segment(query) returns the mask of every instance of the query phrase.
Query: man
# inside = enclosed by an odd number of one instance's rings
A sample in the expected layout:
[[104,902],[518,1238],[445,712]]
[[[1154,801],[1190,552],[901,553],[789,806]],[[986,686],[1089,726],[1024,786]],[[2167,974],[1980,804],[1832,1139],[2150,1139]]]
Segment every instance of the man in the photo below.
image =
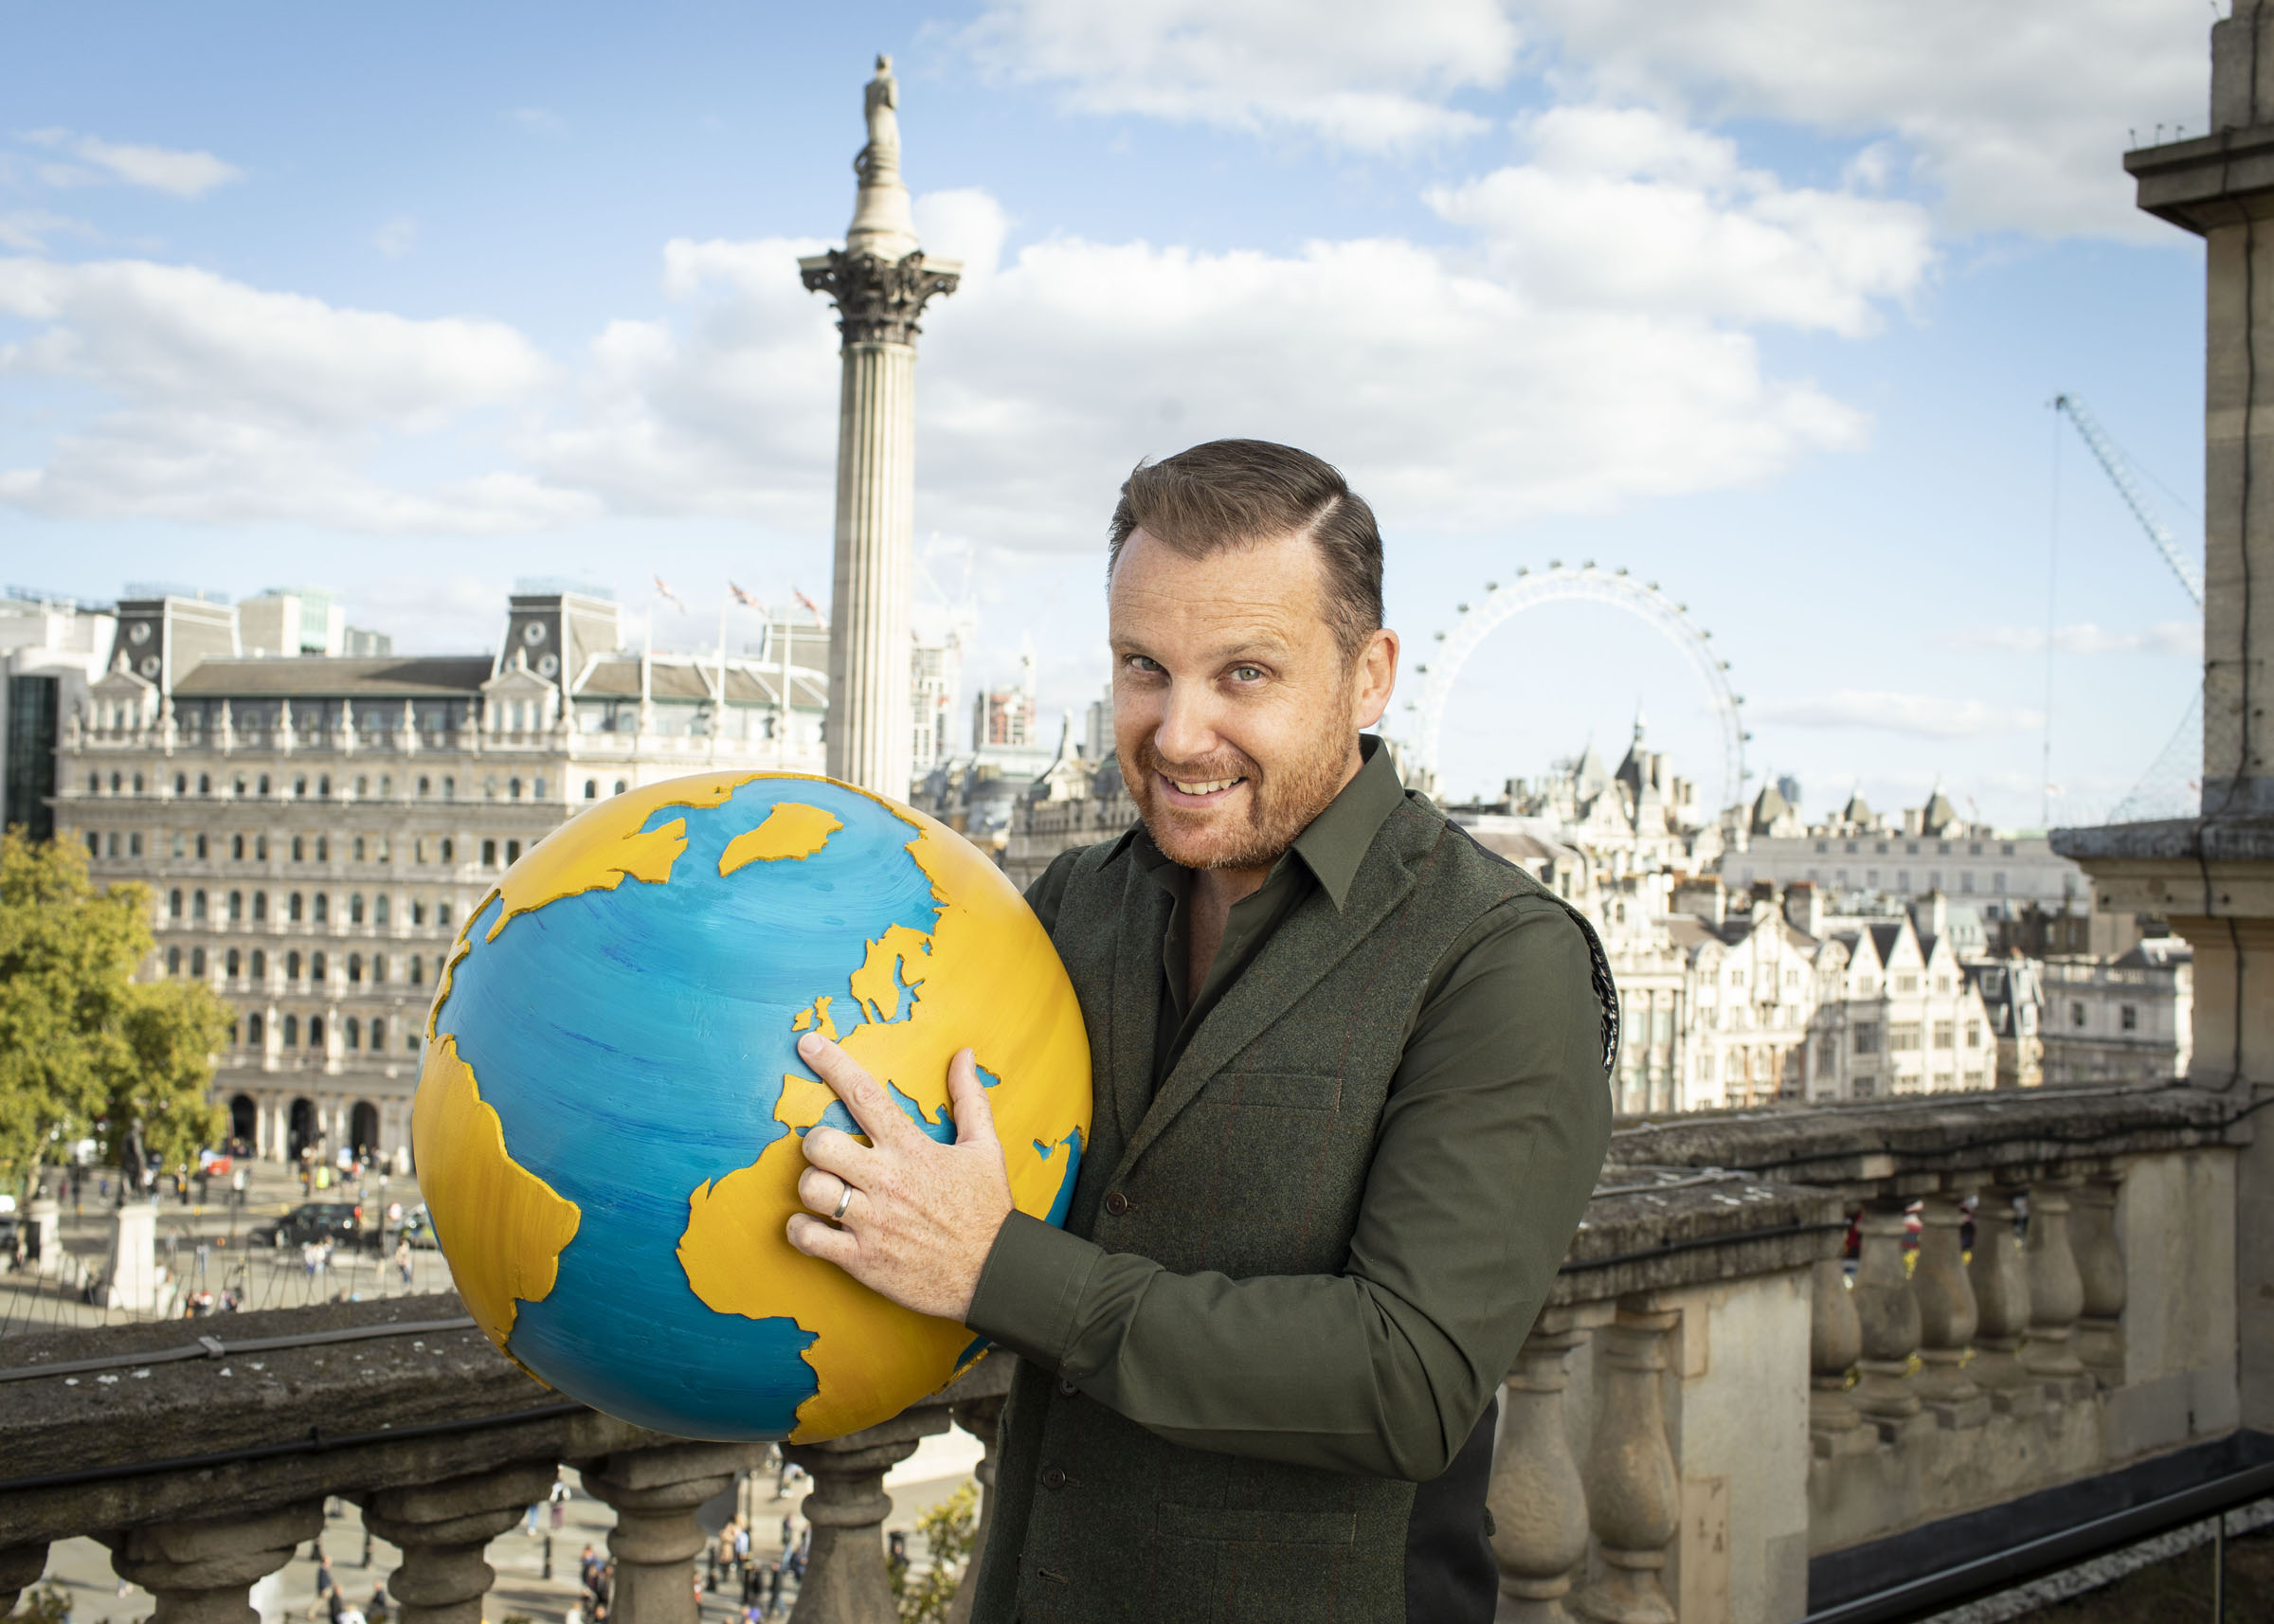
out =
[[870,1142],[822,1128],[808,1134],[791,1241],[911,1308],[957,1320],[1017,1355],[975,1620],[1487,1621],[1498,1592],[1484,1503],[1496,1390],[1540,1310],[1607,1148],[1615,996],[1595,935],[1561,901],[1403,789],[1372,727],[1390,702],[1399,643],[1381,624],[1381,547],[1372,514],[1331,466],[1285,445],[1218,441],[1132,473],[1110,528],[1109,595],[1117,757],[1143,827],[1056,860],[1028,893],[1066,965],[1088,1021],[1095,1085],[1094,1122],[1063,1232],[1016,1212],[969,1051],[950,1066],[958,1142],[935,1146],[835,1045],[808,1035],[800,1052],[843,1098]]

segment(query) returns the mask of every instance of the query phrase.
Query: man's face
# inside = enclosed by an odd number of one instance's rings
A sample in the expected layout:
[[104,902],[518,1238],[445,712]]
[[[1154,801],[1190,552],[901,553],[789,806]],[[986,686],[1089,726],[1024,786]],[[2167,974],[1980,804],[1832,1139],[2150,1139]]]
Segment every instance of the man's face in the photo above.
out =
[[1376,631],[1354,662],[1345,659],[1327,616],[1323,563],[1315,546],[1300,536],[1219,550],[1200,559],[1187,558],[1140,530],[1131,534],[1119,556],[1110,592],[1116,747],[1126,781],[1152,837],[1167,856],[1185,867],[1242,870],[1267,868],[1340,790],[1358,768],[1357,733],[1380,718],[1390,695],[1398,646],[1395,633]]

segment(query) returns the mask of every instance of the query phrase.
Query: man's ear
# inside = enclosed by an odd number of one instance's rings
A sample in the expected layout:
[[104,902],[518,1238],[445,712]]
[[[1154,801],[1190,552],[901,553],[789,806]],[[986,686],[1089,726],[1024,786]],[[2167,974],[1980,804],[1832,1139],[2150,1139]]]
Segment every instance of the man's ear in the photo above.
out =
[[1378,723],[1385,713],[1394,690],[1400,644],[1397,633],[1385,627],[1372,632],[1358,656],[1353,686],[1354,726],[1361,730]]

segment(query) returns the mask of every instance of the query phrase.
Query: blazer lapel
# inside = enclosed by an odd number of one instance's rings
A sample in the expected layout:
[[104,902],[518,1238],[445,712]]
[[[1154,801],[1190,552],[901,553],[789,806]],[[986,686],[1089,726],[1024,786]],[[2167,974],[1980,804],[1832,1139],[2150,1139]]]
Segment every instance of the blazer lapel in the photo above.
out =
[[[1325,892],[1314,889],[1290,913],[1203,1021],[1127,1142],[1115,1178],[1119,1179],[1222,1069],[1376,929],[1410,893],[1434,852],[1426,849],[1408,862],[1394,848],[1406,829],[1403,813],[1393,813],[1366,857],[1339,913]],[[1159,970],[1156,933],[1153,969],[1157,995]],[[1116,1048],[1120,1030],[1117,994]]]
[[1151,1091],[1162,982],[1162,947],[1174,901],[1141,862],[1130,860],[1114,947],[1110,1011],[1110,1054],[1105,1076],[1121,1141],[1125,1146],[1135,1131]]

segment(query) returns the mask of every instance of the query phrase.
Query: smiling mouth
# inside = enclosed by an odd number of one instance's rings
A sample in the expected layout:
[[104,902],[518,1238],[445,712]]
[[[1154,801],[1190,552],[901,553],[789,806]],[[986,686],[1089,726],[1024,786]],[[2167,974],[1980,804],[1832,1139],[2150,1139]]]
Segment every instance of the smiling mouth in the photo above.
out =
[[1244,777],[1237,777],[1200,781],[1182,781],[1164,776],[1164,781],[1180,794],[1194,798],[1201,798],[1228,790],[1245,782]]

